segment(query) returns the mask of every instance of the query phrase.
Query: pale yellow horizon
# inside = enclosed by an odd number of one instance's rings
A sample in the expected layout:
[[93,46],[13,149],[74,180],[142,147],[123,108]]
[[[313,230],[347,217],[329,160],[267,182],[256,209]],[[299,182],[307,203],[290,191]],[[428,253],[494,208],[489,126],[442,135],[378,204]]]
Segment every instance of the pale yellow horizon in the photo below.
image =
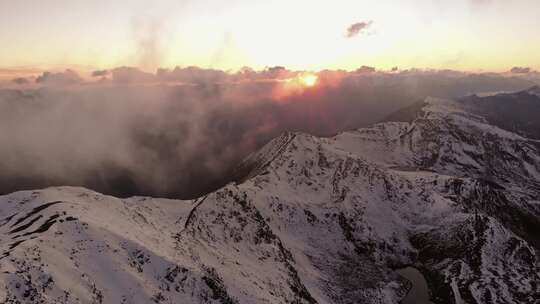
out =
[[[82,73],[121,66],[134,66],[153,73],[159,67],[169,68],[190,66],[235,71],[245,66],[259,70],[272,66],[283,66],[293,70],[354,70],[364,65],[387,71],[393,68],[447,69],[471,72],[505,72],[516,66],[540,69],[540,2],[533,0],[457,0],[447,4],[432,0],[376,1],[359,0],[323,1],[226,1],[181,1],[165,0],[150,4],[144,0],[94,1],[72,0],[58,0],[42,1],[22,0],[0,2],[0,70],[60,71],[70,68]],[[346,31],[356,24],[357,31],[352,34]]]

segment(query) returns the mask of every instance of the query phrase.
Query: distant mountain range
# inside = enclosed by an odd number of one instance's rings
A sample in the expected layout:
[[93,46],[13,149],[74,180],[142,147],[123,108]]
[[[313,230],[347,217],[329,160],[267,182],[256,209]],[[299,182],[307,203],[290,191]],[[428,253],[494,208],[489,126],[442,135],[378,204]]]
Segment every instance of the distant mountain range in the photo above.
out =
[[540,96],[540,86],[534,86],[527,90],[516,93],[510,93],[498,94],[493,96],[481,97],[474,95],[463,98],[460,100],[465,106],[471,112],[485,117],[489,123],[506,130],[511,131],[532,139],[540,140],[540,104],[539,100]]
[[285,133],[245,160],[236,171],[236,182],[195,200],[185,201],[138,197],[120,199],[81,188],[63,187],[18,192],[0,197],[0,298],[2,303],[374,303],[400,303],[412,285],[395,270],[411,265],[421,271],[428,283],[432,303],[536,303],[540,297],[540,127],[540,98],[537,87],[523,92],[485,97],[471,96],[455,101],[430,98],[395,113],[382,122],[369,127],[324,138],[298,133]]

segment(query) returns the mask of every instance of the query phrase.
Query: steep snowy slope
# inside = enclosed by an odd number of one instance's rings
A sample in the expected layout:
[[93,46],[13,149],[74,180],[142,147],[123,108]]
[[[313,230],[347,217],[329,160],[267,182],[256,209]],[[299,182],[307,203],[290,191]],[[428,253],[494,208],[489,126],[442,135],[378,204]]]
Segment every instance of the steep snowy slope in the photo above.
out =
[[481,117],[470,114],[457,102],[429,99],[417,118],[409,122],[386,122],[367,129],[343,133],[333,138],[319,138],[299,133],[287,133],[274,140],[242,164],[239,181],[194,201],[180,201],[145,198],[118,199],[79,188],[56,188],[11,194],[0,198],[0,243],[2,254],[0,261],[0,299],[7,303],[398,303],[406,294],[410,283],[396,273],[397,268],[412,264],[426,275],[434,303],[534,303],[540,296],[539,236],[534,228],[540,226],[540,153],[530,140],[490,125]]
[[[540,159],[537,141],[519,136],[488,124],[484,118],[466,112],[460,103],[445,100],[429,99],[420,116],[411,123],[384,123],[376,125],[371,128],[341,134],[331,140],[333,146],[356,154],[377,163],[383,167],[404,171],[426,170],[456,177],[475,179],[474,198],[468,201],[471,207],[484,209],[490,215],[503,217],[521,232],[539,245],[540,233],[537,228],[540,223],[540,207],[538,203],[540,199]],[[482,205],[482,201],[490,201]]]

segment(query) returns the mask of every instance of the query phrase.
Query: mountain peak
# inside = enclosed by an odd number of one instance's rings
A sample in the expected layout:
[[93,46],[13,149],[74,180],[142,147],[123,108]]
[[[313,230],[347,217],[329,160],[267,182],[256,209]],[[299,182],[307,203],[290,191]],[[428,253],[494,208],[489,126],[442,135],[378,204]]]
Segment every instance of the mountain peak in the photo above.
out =
[[282,133],[281,135],[273,139],[259,150],[246,158],[236,169],[234,173],[234,180],[241,182],[260,174],[277,158],[286,150],[288,145],[298,136],[304,136],[304,133],[287,131]]

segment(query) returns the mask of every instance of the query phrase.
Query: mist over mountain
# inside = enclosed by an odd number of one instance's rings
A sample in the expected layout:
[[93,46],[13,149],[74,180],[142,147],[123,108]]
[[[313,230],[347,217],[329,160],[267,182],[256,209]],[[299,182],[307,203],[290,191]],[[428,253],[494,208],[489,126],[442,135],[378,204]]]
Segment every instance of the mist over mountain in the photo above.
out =
[[416,70],[385,72],[361,69],[355,72],[335,71],[318,72],[318,86],[305,87],[297,83],[299,77],[308,72],[288,70],[279,66],[258,72],[247,68],[236,73],[196,68],[161,69],[154,74],[127,67],[117,69],[96,71],[92,80],[85,79],[72,70],[58,73],[44,73],[33,80],[17,81],[0,89],[0,172],[0,193],[58,185],[82,186],[105,193],[121,196],[142,195],[182,198],[193,198],[218,188],[231,180],[233,168],[245,157],[284,131],[301,131],[320,136],[329,136],[342,131],[363,127],[381,120],[399,109],[414,104],[428,96],[454,98],[475,93],[522,90],[534,86],[533,80],[513,76],[493,74],[473,74],[450,71],[426,71]]

